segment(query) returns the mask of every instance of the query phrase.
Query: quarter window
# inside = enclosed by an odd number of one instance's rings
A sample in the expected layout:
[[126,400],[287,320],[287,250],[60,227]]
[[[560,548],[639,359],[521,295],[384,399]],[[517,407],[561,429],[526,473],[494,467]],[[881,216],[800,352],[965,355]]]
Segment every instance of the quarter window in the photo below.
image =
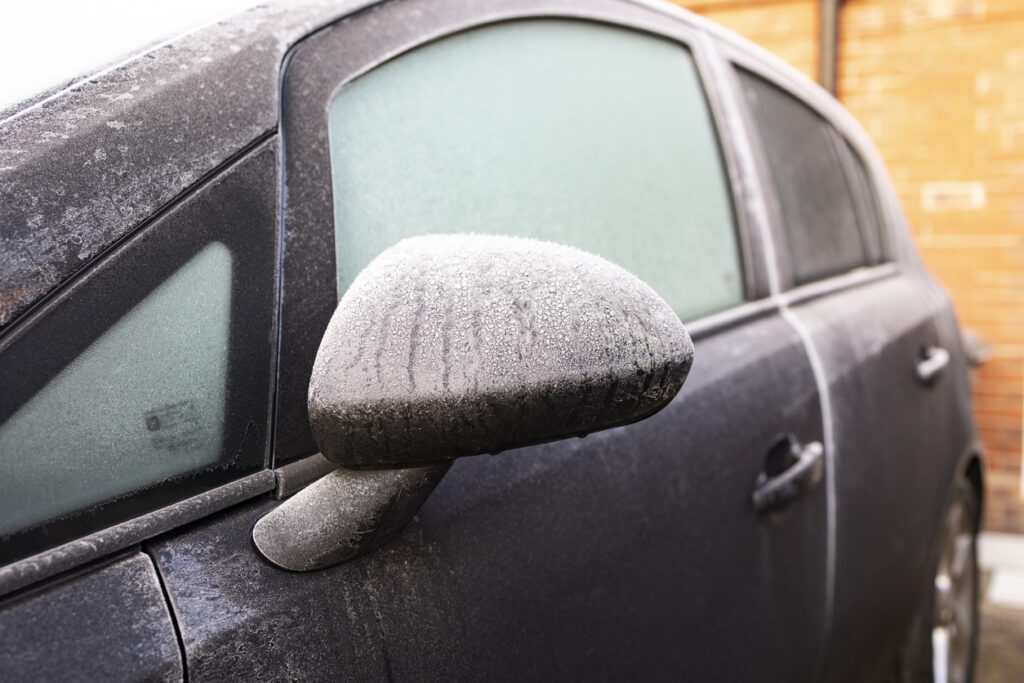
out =
[[231,285],[231,254],[222,243],[208,245],[94,342],[0,426],[0,462],[3,474],[0,502],[0,534],[5,535],[88,506],[151,482],[163,480],[217,462],[221,453],[226,378]]
[[850,153],[845,142],[822,117],[796,98],[757,76],[741,70],[739,74],[742,90],[752,112],[766,155],[771,176],[780,205],[782,219],[797,283],[802,284],[876,262],[879,257],[876,222],[856,200],[850,184],[864,181],[857,179],[853,160],[843,158]]
[[67,284],[35,312],[0,337],[0,563],[19,558],[203,492],[266,467],[273,329],[276,201],[266,189],[277,167],[271,149],[257,152],[194,193]]
[[730,195],[712,121],[691,53],[680,44],[633,31],[580,22],[536,20],[483,27],[426,45],[379,67],[343,88],[330,105],[329,124],[334,195],[339,296],[374,256],[403,237],[428,233],[482,232],[526,236],[572,245],[601,255],[635,273],[661,294],[684,320],[728,307],[742,300],[742,282]]

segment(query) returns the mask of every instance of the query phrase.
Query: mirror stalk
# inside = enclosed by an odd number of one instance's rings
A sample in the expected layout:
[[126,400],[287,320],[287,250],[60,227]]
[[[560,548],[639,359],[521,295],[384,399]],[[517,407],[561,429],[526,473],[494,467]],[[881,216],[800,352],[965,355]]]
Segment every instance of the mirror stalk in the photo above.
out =
[[292,571],[311,571],[353,559],[387,543],[402,531],[451,466],[451,462],[439,464],[397,469],[359,470],[339,467],[307,487],[260,519],[254,528],[253,539],[259,551],[273,564]]

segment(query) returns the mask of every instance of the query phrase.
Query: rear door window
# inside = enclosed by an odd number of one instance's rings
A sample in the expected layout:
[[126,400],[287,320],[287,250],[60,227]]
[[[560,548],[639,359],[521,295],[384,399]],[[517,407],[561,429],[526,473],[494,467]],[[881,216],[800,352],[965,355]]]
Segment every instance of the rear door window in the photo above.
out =
[[885,260],[884,251],[882,221],[878,199],[867,167],[862,158],[854,149],[850,143],[843,139],[839,150],[845,159],[855,194],[859,195],[858,205],[861,209],[859,219],[864,237],[868,264],[876,264]]
[[729,307],[742,300],[743,285],[731,199],[714,125],[691,53],[679,43],[606,25],[553,20],[531,20],[479,28],[420,47],[377,68],[343,88],[330,105],[329,126],[333,180],[339,296],[374,256],[404,237],[427,233],[496,233],[531,237],[581,247],[623,266],[651,285],[685,320]]
[[879,256],[877,219],[865,210],[865,205],[854,192],[854,184],[868,182],[857,178],[854,160],[845,157],[853,152],[827,121],[800,100],[756,75],[739,69],[739,77],[744,96],[751,110],[767,159],[769,170],[781,211],[781,217],[797,284],[803,284],[877,262]]

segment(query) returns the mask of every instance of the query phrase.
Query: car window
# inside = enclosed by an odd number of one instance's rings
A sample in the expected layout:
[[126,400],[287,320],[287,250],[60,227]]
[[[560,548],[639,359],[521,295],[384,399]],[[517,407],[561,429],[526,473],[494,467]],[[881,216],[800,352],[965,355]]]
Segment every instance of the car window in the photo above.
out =
[[858,203],[858,207],[864,206],[859,213],[859,217],[865,242],[867,260],[868,264],[877,264],[884,260],[884,248],[882,240],[882,221],[878,201],[870,175],[861,155],[857,153],[849,142],[844,139],[841,146],[841,153],[845,154],[848,163],[846,167],[850,172],[851,181],[856,191],[862,199]]
[[743,94],[749,105],[765,151],[774,188],[780,204],[782,220],[797,283],[801,284],[848,271],[874,262],[865,235],[866,216],[861,216],[845,169],[841,138],[823,118],[800,100],[753,74],[738,69]]
[[224,413],[231,286],[231,254],[222,243],[212,243],[195,256],[120,319],[0,425],[0,465],[4,474],[0,486],[0,534],[6,535],[135,488],[216,462],[220,457]]
[[608,258],[648,282],[684,320],[728,307],[742,300],[742,280],[730,194],[708,105],[690,52],[680,44],[633,31],[582,22],[537,20],[501,24],[468,31],[421,47],[382,65],[338,91],[329,111],[339,295],[376,254],[406,236],[428,233],[496,233],[532,237],[575,246]]

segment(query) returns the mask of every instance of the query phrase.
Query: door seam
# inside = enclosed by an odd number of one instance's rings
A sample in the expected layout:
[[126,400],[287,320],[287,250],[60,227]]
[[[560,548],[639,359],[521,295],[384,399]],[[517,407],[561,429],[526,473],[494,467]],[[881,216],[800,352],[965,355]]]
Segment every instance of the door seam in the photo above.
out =
[[179,649],[183,683],[189,682],[187,659],[183,637],[174,606],[162,572],[156,557],[152,553],[148,547],[143,546],[141,550],[150,560],[153,566],[168,611],[172,626]]
[[773,296],[777,301],[780,315],[793,329],[800,339],[811,367],[818,393],[821,412],[825,455],[826,515],[827,536],[826,541],[826,588],[825,607],[826,629],[826,649],[831,638],[834,613],[837,511],[835,465],[835,443],[830,392],[823,364],[807,328],[802,320],[788,305],[779,294]]
[[711,37],[704,31],[698,31],[697,38],[708,57],[707,61],[721,92],[721,102],[728,133],[735,140],[734,155],[751,219],[750,224],[760,233],[761,255],[768,278],[769,296],[779,314],[799,337],[812,371],[818,393],[824,443],[826,494],[826,549],[824,627],[824,650],[818,663],[820,677],[826,670],[833,632],[836,552],[837,502],[835,498],[835,447],[830,395],[823,364],[807,328],[789,305],[781,290],[778,256],[770,227],[771,221],[759,172],[752,155],[752,141],[741,116],[742,103],[735,90],[728,85],[727,63]]

